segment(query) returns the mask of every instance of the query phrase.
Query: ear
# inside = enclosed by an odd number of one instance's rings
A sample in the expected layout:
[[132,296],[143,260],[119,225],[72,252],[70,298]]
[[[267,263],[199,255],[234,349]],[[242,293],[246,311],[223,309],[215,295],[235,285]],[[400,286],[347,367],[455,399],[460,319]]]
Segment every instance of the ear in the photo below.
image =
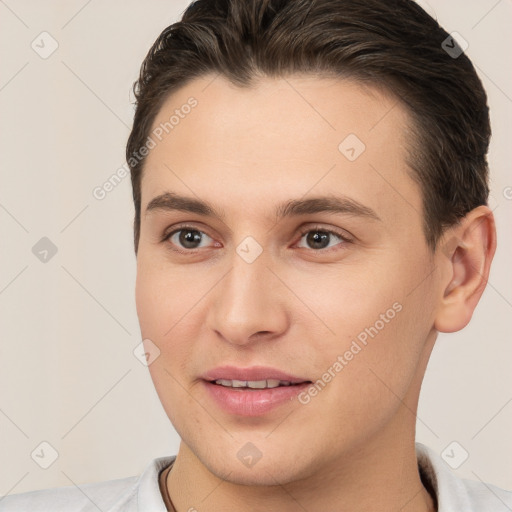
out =
[[493,213],[487,206],[479,206],[471,211],[455,226],[448,229],[444,235],[436,251],[437,262],[441,269],[443,277],[440,302],[436,315],[434,326],[440,332],[455,332],[460,330],[468,324],[475,308],[487,284],[491,264],[496,248],[496,231]]

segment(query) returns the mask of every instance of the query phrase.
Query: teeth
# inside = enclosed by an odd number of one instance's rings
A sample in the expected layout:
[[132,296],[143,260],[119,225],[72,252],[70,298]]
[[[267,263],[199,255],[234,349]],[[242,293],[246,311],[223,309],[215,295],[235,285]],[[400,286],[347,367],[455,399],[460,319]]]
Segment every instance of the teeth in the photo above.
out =
[[275,379],[271,379],[255,381],[228,380],[225,379],[217,379],[215,383],[226,387],[241,388],[262,389],[271,388],[275,388],[281,386],[290,386],[292,382],[288,381],[282,381]]
[[247,387],[249,387],[253,389],[263,389],[267,387],[266,381],[264,380],[260,381],[247,381]]
[[232,385],[231,381],[227,380],[219,379],[220,380],[216,380],[215,383],[223,386],[227,386],[232,387]]

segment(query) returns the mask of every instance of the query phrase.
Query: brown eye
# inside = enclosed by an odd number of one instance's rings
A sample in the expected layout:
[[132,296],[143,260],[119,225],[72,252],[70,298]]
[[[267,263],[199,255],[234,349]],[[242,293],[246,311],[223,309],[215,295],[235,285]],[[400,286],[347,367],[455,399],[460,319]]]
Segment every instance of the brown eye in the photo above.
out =
[[190,249],[198,248],[195,245],[200,243],[202,239],[202,236],[200,232],[196,230],[190,230],[180,230],[178,239],[180,244],[184,247]]
[[304,239],[307,245],[298,247],[305,247],[309,249],[317,250],[328,249],[337,245],[342,246],[351,241],[348,238],[340,233],[330,230],[317,228],[311,229],[304,230],[301,234],[301,241]]
[[176,246],[178,251],[185,249],[191,251],[207,246],[208,242],[208,239],[212,239],[205,233],[195,228],[181,227],[181,228],[170,233],[163,239],[169,241],[172,245]]
[[306,234],[306,238],[307,244],[312,248],[317,249],[321,249],[326,248],[329,244],[330,239],[331,235],[329,233],[318,231],[312,231]]

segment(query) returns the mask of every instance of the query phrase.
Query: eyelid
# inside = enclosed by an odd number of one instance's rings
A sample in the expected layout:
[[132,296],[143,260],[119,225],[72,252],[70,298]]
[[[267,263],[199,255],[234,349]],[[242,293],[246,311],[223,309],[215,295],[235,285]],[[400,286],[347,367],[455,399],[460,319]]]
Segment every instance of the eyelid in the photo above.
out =
[[171,230],[165,231],[161,238],[161,243],[165,243],[169,245],[170,250],[176,253],[183,255],[193,255],[199,252],[205,248],[199,248],[191,249],[181,248],[180,246],[173,243],[170,240],[175,233],[185,230],[196,231],[206,235],[213,240],[215,239],[205,230],[189,224],[184,224],[182,225],[177,225],[173,226]]
[[[302,226],[299,230],[300,237],[297,243],[301,240],[304,235],[310,232],[315,231],[331,234],[340,238],[344,243],[336,245],[343,245],[355,242],[355,237],[346,231],[345,230],[323,226],[319,224],[315,224],[311,225]],[[164,232],[161,241],[166,242],[176,233],[183,230],[197,231],[206,235],[213,240],[215,238],[205,230],[193,225],[185,223],[173,226],[172,230]],[[191,254],[200,250],[200,248],[192,249],[185,249],[175,248],[174,251],[184,254],[184,253]],[[327,252],[334,249],[333,247],[329,248],[319,249],[304,248],[315,253]]]
[[199,226],[195,226],[189,223],[173,225],[171,230],[165,230],[162,236],[162,242],[169,238],[175,233],[186,229],[196,231],[203,233],[207,235],[211,238],[215,238],[208,232],[208,230],[204,228]]
[[[314,231],[322,232],[332,234],[339,237],[346,243],[353,242],[357,239],[352,234],[340,228],[334,228],[323,226],[319,224],[309,225],[301,227],[299,231],[301,238],[307,233]],[[321,251],[314,251],[319,253]]]

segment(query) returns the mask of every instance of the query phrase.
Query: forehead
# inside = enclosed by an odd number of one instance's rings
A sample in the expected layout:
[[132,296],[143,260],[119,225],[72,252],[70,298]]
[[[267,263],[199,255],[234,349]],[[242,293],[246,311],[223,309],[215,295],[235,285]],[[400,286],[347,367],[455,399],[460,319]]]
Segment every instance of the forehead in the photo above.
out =
[[221,76],[210,75],[193,81],[169,97],[155,118],[150,135],[156,144],[147,156],[142,184],[142,208],[156,195],[168,190],[204,198],[230,213],[230,204],[236,213],[242,199],[246,209],[256,212],[288,199],[337,191],[377,210],[388,210],[388,214],[396,217],[401,209],[405,215],[411,215],[410,209],[421,212],[421,193],[409,175],[406,162],[409,119],[406,111],[396,99],[376,88],[341,79],[294,75],[286,78],[262,78],[249,87],[237,87]]

